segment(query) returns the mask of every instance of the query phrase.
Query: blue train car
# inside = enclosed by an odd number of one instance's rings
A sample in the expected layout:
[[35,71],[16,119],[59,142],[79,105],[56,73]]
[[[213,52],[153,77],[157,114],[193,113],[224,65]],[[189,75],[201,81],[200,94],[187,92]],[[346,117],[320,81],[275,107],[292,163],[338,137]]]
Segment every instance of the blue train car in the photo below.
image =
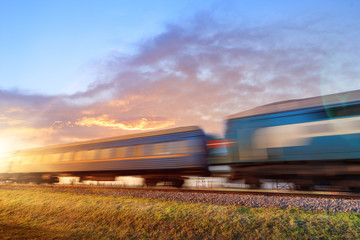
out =
[[144,177],[147,185],[154,185],[160,181],[170,181],[174,185],[179,187],[183,184],[184,180],[183,176],[207,174],[207,169],[205,136],[203,131],[197,127],[182,127],[173,129],[95,140],[33,149],[15,152],[12,156],[8,170],[8,174],[19,181],[47,181],[52,182],[57,178],[63,176],[76,176],[80,177],[81,181],[88,180],[114,180],[116,176],[135,175],[140,175]]
[[354,189],[360,189],[360,90],[311,98],[278,102],[262,106],[230,116],[227,121],[226,138],[234,143],[228,149],[228,164],[232,165],[234,179],[245,178],[249,184],[257,185],[260,179],[268,178],[287,179],[292,181],[301,188],[307,188],[314,185],[331,185],[348,186]]

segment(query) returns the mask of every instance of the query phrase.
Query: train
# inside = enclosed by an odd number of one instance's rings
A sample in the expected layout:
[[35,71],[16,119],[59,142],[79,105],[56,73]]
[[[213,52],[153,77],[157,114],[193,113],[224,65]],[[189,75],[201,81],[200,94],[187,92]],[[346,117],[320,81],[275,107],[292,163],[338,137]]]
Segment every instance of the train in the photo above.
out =
[[166,181],[177,187],[181,187],[184,182],[184,176],[193,176],[206,175],[207,171],[205,134],[202,129],[194,126],[176,128],[130,135],[73,143],[19,151],[12,153],[0,170],[3,178],[16,182],[53,183],[58,182],[60,177],[79,177],[81,182],[89,180],[98,181],[114,181],[117,176],[125,176],[134,175],[143,177],[147,186],[154,186],[160,181]]
[[303,99],[298,99],[273,103],[261,106],[229,116],[226,123],[226,132],[225,137],[228,141],[227,156],[219,161],[215,158],[211,164],[227,164],[231,166],[231,179],[244,179],[251,187],[258,188],[262,179],[277,179],[293,183],[298,190],[313,190],[315,186],[337,186],[358,192],[360,191],[360,90],[346,92]]
[[261,106],[228,116],[225,122],[226,128],[223,138],[218,138],[206,133],[200,128],[196,126],[183,127],[137,134],[72,143],[17,151],[2,159],[0,167],[0,181],[13,182],[57,183],[60,177],[79,177],[81,182],[89,180],[100,181],[113,181],[118,176],[141,176],[146,186],[154,186],[163,181],[174,187],[182,187],[188,177],[225,177],[230,181],[243,180],[250,188],[260,188],[262,180],[279,180],[292,183],[299,190],[313,190],[314,186],[339,187],[356,192],[360,192],[360,90],[315,97],[277,102]]

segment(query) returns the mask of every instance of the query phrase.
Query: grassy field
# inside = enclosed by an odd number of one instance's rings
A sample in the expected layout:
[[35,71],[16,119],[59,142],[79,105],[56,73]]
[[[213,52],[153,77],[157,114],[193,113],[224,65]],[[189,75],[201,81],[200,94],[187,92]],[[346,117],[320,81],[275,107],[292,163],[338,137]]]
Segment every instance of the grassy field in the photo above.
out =
[[360,239],[360,214],[346,213],[313,212],[295,209],[285,210],[223,206],[204,204],[194,204],[178,202],[125,197],[102,196],[94,194],[81,194],[56,192],[52,189],[34,188],[28,189],[15,188],[11,189],[0,189],[0,239]]

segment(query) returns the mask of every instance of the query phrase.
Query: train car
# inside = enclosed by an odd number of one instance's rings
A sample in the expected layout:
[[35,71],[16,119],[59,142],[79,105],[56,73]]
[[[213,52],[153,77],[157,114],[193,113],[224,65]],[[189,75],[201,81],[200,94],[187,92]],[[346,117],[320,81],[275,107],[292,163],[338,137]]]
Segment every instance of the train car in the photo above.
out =
[[254,187],[259,187],[260,179],[280,179],[292,182],[300,189],[309,189],[315,186],[344,186],[356,191],[360,191],[360,90],[310,98],[278,102],[262,106],[227,117],[226,136],[227,142],[231,143],[227,149],[228,153],[228,158],[221,163],[231,165],[233,179],[245,179],[247,183]]
[[121,176],[138,175],[143,176],[147,185],[153,186],[162,181],[171,182],[173,186],[181,187],[184,182],[184,176],[198,175],[207,175],[206,149],[205,136],[203,131],[197,127],[182,127],[171,129],[137,134],[89,141],[38,148],[14,152],[11,157],[5,173],[4,166],[2,175],[11,180],[19,182],[55,182],[59,177],[72,176],[80,177],[80,181],[91,180],[109,181],[114,180],[116,176]]

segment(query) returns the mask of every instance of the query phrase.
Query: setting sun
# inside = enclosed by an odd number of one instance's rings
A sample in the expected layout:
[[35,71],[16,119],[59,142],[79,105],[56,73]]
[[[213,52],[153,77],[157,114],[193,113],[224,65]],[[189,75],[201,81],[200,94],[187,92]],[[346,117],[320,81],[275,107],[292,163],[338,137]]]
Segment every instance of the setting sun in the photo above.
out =
[[14,150],[15,149],[10,149],[9,143],[8,145],[5,141],[0,141],[0,166],[2,163],[4,158],[10,154],[10,152]]
[[0,141],[0,159],[4,154],[5,156],[6,152],[8,152],[6,144],[2,141]]
[[29,0],[3,1],[0,7],[0,239],[256,239],[360,239],[360,0],[314,0],[292,1],[240,0],[176,1],[158,0],[118,1],[63,0],[59,1]]

